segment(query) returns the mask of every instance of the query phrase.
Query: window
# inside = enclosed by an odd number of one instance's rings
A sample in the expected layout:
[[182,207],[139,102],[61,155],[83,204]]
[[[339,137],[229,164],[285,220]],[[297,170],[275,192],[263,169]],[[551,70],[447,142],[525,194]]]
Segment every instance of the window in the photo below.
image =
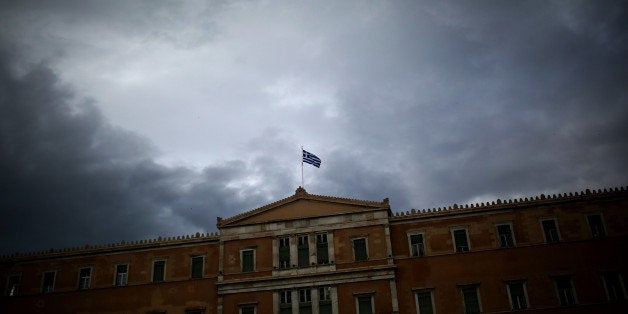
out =
[[322,233],[322,234],[318,234],[316,235],[317,245],[317,260],[318,264],[329,264],[328,247],[327,233]]
[[281,269],[285,269],[290,268],[290,238],[288,237],[283,237],[279,238],[279,268]]
[[128,264],[117,264],[119,265],[116,265],[115,273],[116,271],[115,280],[115,286],[126,286],[128,281]]
[[92,268],[90,267],[84,267],[79,269],[79,276],[78,289],[89,289],[91,284],[91,274]]
[[253,272],[255,269],[255,250],[253,249],[243,249],[245,250],[241,250],[241,266],[242,272]]
[[558,276],[554,278],[560,303],[563,306],[574,305],[577,303],[575,293],[572,282],[571,276]]
[[280,298],[280,314],[291,314],[292,312],[292,300],[291,295],[293,293],[289,290],[282,290],[279,292]]
[[203,308],[200,308],[196,309],[187,309],[185,310],[185,314],[203,314],[205,313],[205,309]]
[[419,314],[432,314],[434,313],[433,302],[432,291],[430,290],[418,290],[420,291],[416,291],[416,303],[418,311]]
[[331,290],[331,287],[320,287],[319,290],[319,314],[332,314]]
[[155,260],[154,262],[153,260],[153,265],[152,282],[163,282],[165,279],[166,261],[164,260]]
[[255,305],[242,305],[241,307],[240,305],[240,310],[239,314],[256,314],[256,309]]
[[587,215],[587,219],[590,229],[592,238],[604,238],[606,235],[604,226],[601,214],[590,214],[592,215]]
[[42,288],[42,292],[45,293],[50,293],[54,291],[54,287],[56,274],[56,271],[47,271],[43,273]]
[[481,313],[481,306],[478,293],[478,285],[468,285],[466,286],[461,286],[461,290],[465,312],[466,314],[477,313]]
[[204,260],[204,256],[192,256],[191,259],[191,278],[195,279],[204,277],[203,276]]
[[606,293],[608,301],[617,301],[626,299],[625,289],[622,278],[619,272],[614,271],[610,272],[605,272],[601,275],[604,286]]
[[374,313],[373,306],[373,300],[371,295],[359,295],[356,297],[356,301],[357,313],[360,314],[372,314]]
[[299,298],[299,314],[311,314],[312,312],[311,294],[311,290],[309,289],[300,289],[298,290]]
[[466,252],[470,249],[467,235],[467,231],[466,228],[456,228],[452,229],[452,234],[454,242],[455,252]]
[[5,295],[8,296],[15,296],[19,295],[19,287],[21,279],[21,274],[13,274],[8,276],[7,281],[7,286],[5,291]]
[[410,247],[410,253],[412,257],[420,257],[425,256],[425,250],[423,234],[422,233],[418,233],[416,234],[411,234],[409,235]]
[[528,308],[527,295],[525,289],[525,281],[514,281],[507,283],[507,288],[512,311],[513,310],[526,309]]
[[361,261],[366,260],[368,259],[367,242],[366,238],[359,238],[353,240],[353,244],[354,256],[355,261]]
[[309,266],[309,237],[306,235],[301,235],[299,236],[298,237],[298,245],[297,249],[298,253],[298,266],[301,267],[305,267]]
[[500,247],[503,248],[510,247],[514,247],[514,240],[511,225],[509,224],[499,224],[501,225],[497,225],[497,230],[499,242]]
[[545,240],[546,243],[550,243],[559,242],[559,235],[557,226],[556,221],[554,218],[548,218],[546,219],[542,219],[541,222]]

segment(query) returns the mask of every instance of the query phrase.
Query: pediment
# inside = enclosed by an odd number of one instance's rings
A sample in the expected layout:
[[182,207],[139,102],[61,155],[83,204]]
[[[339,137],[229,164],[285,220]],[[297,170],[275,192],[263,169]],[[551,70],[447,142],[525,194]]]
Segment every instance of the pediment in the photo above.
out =
[[338,215],[377,210],[386,210],[390,212],[390,208],[387,198],[380,202],[360,200],[308,194],[303,188],[299,187],[293,195],[278,201],[227,219],[218,218],[217,226],[220,228],[224,227],[246,225],[269,222]]

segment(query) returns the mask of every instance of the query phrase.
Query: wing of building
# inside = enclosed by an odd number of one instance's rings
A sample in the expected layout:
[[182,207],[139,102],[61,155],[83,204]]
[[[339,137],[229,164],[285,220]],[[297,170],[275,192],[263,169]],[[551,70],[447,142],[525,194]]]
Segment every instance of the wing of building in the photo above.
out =
[[217,218],[218,233],[156,239],[4,256],[0,258],[0,286],[4,289],[0,304],[0,313],[179,313],[183,314],[216,313],[264,314],[269,313],[501,313],[513,311],[536,313],[628,313],[628,304],[624,277],[628,269],[628,255],[622,251],[628,247],[628,190],[623,187],[556,195],[541,195],[534,197],[393,213],[387,200],[367,201],[309,194],[301,187],[292,196],[230,218]]

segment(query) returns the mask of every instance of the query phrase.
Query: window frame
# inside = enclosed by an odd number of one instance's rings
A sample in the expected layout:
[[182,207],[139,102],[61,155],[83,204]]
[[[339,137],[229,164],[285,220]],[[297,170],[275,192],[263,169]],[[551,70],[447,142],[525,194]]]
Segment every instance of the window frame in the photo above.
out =
[[[612,302],[620,302],[628,299],[626,292],[625,283],[624,285],[623,277],[620,271],[605,271],[600,273],[600,275],[607,299],[607,301]],[[610,275],[614,276],[618,283],[620,288],[621,298],[611,298],[611,294],[609,292],[609,283],[607,279]]]
[[427,313],[422,313],[421,310],[419,300],[419,294],[423,294],[428,293],[430,294],[430,298],[431,304],[432,314],[436,312],[435,308],[433,288],[422,288],[418,289],[413,289],[414,295],[415,305],[417,314],[425,314]]
[[[573,283],[573,275],[561,275],[559,276],[552,276],[556,290],[557,295],[559,303],[561,307],[572,306],[579,304],[576,291],[575,286]],[[569,286],[568,287],[570,292],[573,299],[573,303],[568,303],[568,298],[566,295],[566,302],[567,303],[563,304],[563,300],[561,297],[561,288],[559,288],[559,280],[566,280]]]
[[[521,279],[523,280],[513,280],[507,281],[505,282],[511,310],[520,310],[529,309],[530,307],[529,300],[527,292],[527,284],[526,280]],[[513,296],[511,288],[511,285],[515,285],[516,284],[521,284],[522,286],[523,296],[525,304],[525,307],[521,308],[515,308],[513,300]]]
[[[509,248],[516,247],[516,241],[514,233],[513,223],[510,221],[506,222],[500,222],[495,224],[495,227],[498,245],[499,248]],[[500,232],[499,227],[501,227],[502,226],[508,226],[509,230],[510,240],[511,241],[510,245],[503,246]]]
[[[118,263],[114,265],[114,278],[113,285],[116,287],[127,286],[128,284],[129,270],[129,263]],[[118,283],[118,278],[120,274],[126,274],[124,278],[123,283],[119,284]],[[122,273],[118,271],[118,266],[126,266],[126,272]]]
[[[91,289],[92,278],[93,272],[93,266],[80,266],[78,270],[78,277],[77,290],[84,290]],[[89,275],[85,277],[82,276],[82,271],[84,270],[89,270]],[[86,278],[86,281],[83,280]],[[86,286],[85,287],[85,282],[86,282]]]
[[[291,240],[289,234],[285,236],[281,236],[277,238],[278,266],[279,269],[291,269]],[[285,253],[287,250],[287,260],[282,260],[282,251]]]
[[[453,227],[450,227],[450,231],[452,239],[454,251],[456,253],[461,253],[470,252],[471,250],[470,238],[468,228],[468,226],[457,226]],[[462,229],[465,233],[467,247],[466,251],[464,250],[458,251],[458,246],[456,242],[455,232],[457,231],[461,231]]]
[[[358,236],[360,237],[355,237],[351,239],[352,243],[353,257],[353,261],[356,262],[364,261],[368,261],[370,256],[369,251],[368,240],[368,236]],[[362,259],[358,259],[356,248],[356,241],[361,241],[359,240],[364,240],[364,247],[365,257]]]
[[[309,244],[310,239],[309,234],[298,234],[296,238],[297,254],[297,267],[310,267],[310,262],[309,258],[310,256],[310,242]],[[305,244],[300,244],[303,242]]]
[[[242,273],[248,273],[255,272],[256,270],[256,248],[254,247],[246,247],[248,248],[244,248],[240,249],[240,263],[241,268],[240,268]],[[252,266],[251,264],[252,269],[250,270],[245,269],[244,252],[246,251],[252,251]]]
[[[151,276],[151,282],[154,283],[166,282],[167,263],[167,259],[165,258],[155,258],[157,259],[153,259],[152,263]],[[156,264],[162,262],[163,262],[163,269],[162,273],[161,278],[160,280],[156,280],[155,276]]]
[[370,313],[373,314],[375,313],[374,292],[370,292],[372,293],[358,293],[354,294],[355,304],[356,308],[356,312],[357,314],[361,314],[360,309],[360,299],[363,298],[367,298],[367,296],[370,300]]
[[466,314],[470,314],[475,313],[477,312],[469,312],[466,296],[465,298],[465,290],[473,288],[474,290],[477,301],[479,311],[476,313],[482,313],[482,306],[481,297],[479,289],[480,284],[470,284],[466,285],[459,285],[460,292],[461,294],[464,312]]
[[238,305],[239,309],[238,314],[244,314],[243,311],[245,309],[253,309],[253,314],[257,314],[257,303],[249,303],[245,304],[242,304]]
[[[20,289],[22,277],[22,273],[12,273],[7,276],[7,279],[4,296],[11,297],[19,296]],[[11,278],[17,278],[16,282],[12,284],[10,283],[12,282]]]
[[[602,213],[600,212],[592,212],[594,213],[589,213],[585,215],[585,218],[589,227],[591,238],[598,239],[602,239],[606,237],[607,236],[606,229],[605,221]],[[590,220],[590,217],[599,216],[600,221],[601,233],[601,234],[596,236],[594,232],[593,227]]]
[[[47,270],[42,272],[42,277],[41,292],[45,294],[54,292],[56,280],[57,270]],[[45,285],[46,281],[46,274],[49,274],[52,273],[52,281],[51,285],[47,286]],[[51,289],[46,289],[48,287]]]
[[[553,243],[558,243],[562,241],[561,233],[560,232],[557,217],[541,217],[543,218],[539,218],[539,221],[541,226],[541,230],[543,235],[544,243],[548,244]],[[544,221],[553,221],[555,226],[556,234],[557,239],[554,241],[548,241],[547,237],[547,233],[543,224]]]
[[278,295],[279,313],[281,313],[283,309],[290,309],[290,313],[292,313],[292,307],[293,303],[292,296],[292,290],[290,289],[283,289],[278,291]]
[[[425,232],[421,230],[412,230],[414,231],[410,231],[406,232],[408,244],[409,251],[408,252],[408,256],[411,257],[423,257],[427,255],[427,250]],[[421,237],[421,240],[422,250],[420,249],[417,251],[418,255],[414,255],[412,240],[412,236],[417,236],[417,235]]]
[[[205,255],[203,254],[196,254],[190,256],[190,279],[200,279],[204,278],[205,262]],[[195,273],[194,262],[199,259],[200,257],[200,275],[196,274]]]
[[[316,260],[317,264],[321,265],[325,265],[330,263],[329,254],[329,237],[328,232],[320,232],[315,234],[316,238]],[[321,252],[324,251],[325,257],[326,259],[322,260],[319,253]],[[319,239],[321,239],[324,238],[325,242],[319,242]]]

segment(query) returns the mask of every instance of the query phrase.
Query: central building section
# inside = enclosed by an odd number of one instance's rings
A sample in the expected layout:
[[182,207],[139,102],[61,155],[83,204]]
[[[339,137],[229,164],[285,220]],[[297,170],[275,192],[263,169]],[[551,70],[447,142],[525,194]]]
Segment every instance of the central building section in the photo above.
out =
[[391,214],[388,198],[378,202],[340,198],[308,194],[303,188],[299,187],[294,195],[281,200],[227,219],[218,218],[217,226],[220,230],[220,252],[218,286],[218,313],[311,313],[318,314],[355,312],[360,313],[398,312],[394,267],[392,256],[388,219]]

